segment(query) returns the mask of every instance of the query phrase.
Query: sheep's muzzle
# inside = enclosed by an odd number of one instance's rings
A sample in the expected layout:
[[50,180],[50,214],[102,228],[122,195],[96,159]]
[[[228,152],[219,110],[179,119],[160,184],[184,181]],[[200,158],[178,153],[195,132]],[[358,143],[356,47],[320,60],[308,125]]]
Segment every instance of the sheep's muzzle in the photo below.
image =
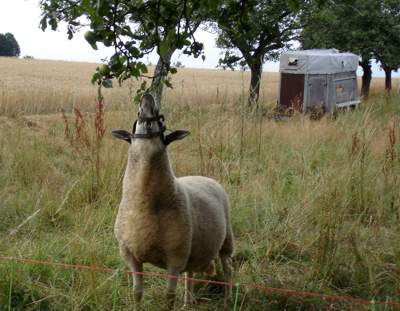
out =
[[[164,133],[166,129],[165,125],[163,124],[164,120],[165,120],[163,115],[157,115],[154,117],[147,118],[145,117],[140,117],[134,122],[132,132],[132,137],[135,138],[149,138],[160,137],[163,142],[164,140]],[[136,126],[138,121],[141,123],[146,123],[146,127],[148,131],[147,133],[135,133],[136,129]],[[159,128],[160,130],[156,132],[152,132],[151,129],[151,123],[156,121],[157,123],[158,121]]]

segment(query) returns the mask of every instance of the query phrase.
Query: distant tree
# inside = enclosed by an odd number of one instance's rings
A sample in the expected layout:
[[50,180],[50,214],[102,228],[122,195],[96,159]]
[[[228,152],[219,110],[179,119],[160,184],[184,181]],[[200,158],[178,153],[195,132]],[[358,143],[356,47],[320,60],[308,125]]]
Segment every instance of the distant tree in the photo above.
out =
[[0,34],[0,56],[20,56],[20,47],[13,34],[9,33],[4,33],[6,34]]
[[385,87],[386,93],[390,95],[392,88],[392,72],[398,70],[400,66],[400,42],[396,44],[391,40],[388,45],[385,46],[381,49],[377,48],[376,53],[376,59],[381,62],[381,67],[385,73]]
[[374,27],[379,33],[379,40],[374,52],[376,59],[381,62],[381,66],[385,73],[385,89],[388,94],[390,94],[392,87],[392,71],[396,71],[400,66],[400,1],[396,0],[382,0],[381,3],[381,11],[380,9],[381,16],[379,24],[374,25]]
[[9,52],[10,50],[8,41],[6,39],[4,34],[0,34],[0,56],[9,56]]
[[380,37],[382,34],[374,27],[381,22],[380,5],[380,1],[374,0],[350,0],[342,1],[332,0],[327,2],[322,7],[311,1],[312,5],[309,6],[309,10],[304,11],[302,18],[302,23],[304,27],[301,33],[300,40],[303,48],[336,48],[342,51],[350,51],[360,56],[360,65],[363,69],[361,93],[364,97],[368,97],[372,77],[371,60],[375,54],[375,48],[379,43]]
[[[85,38],[95,50],[98,42],[114,47],[114,52],[107,64],[100,66],[91,81],[111,87],[111,78],[117,78],[120,83],[132,77],[137,78],[147,74],[147,68],[143,60],[144,56],[155,50],[160,56],[154,72],[150,89],[159,104],[164,84],[171,85],[167,74],[176,72],[176,68],[171,66],[171,57],[175,50],[182,50],[186,54],[196,57],[202,55],[203,45],[196,40],[194,34],[201,22],[209,16],[209,11],[215,7],[214,1],[162,0],[41,0],[40,5],[42,12],[41,28],[45,30],[49,25],[53,30],[57,30],[59,22],[67,22],[68,39],[73,37],[74,33],[88,24],[90,31],[85,33]],[[147,87],[142,83],[142,91]]]
[[246,1],[228,0],[224,0],[219,2],[219,8],[216,12],[214,19],[217,24],[217,46],[225,50],[225,54],[219,61],[219,66],[223,68],[229,68],[233,69],[236,67],[243,68],[247,65],[251,72],[251,78],[249,90],[249,97],[248,104],[252,105],[258,102],[263,63],[267,60],[272,60],[277,59],[281,50],[289,47],[291,40],[295,39],[300,28],[298,14],[302,5],[304,5],[305,1],[275,0],[250,0]]

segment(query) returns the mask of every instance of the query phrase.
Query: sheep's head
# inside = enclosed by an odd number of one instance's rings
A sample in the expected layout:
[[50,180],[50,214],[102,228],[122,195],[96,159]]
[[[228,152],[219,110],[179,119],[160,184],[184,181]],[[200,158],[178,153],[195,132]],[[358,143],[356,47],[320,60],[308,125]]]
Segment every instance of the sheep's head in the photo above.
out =
[[113,130],[112,133],[115,137],[131,143],[133,139],[149,139],[159,137],[164,144],[167,145],[173,141],[182,139],[191,133],[189,131],[181,130],[174,131],[167,135],[164,133],[166,129],[163,123],[164,119],[163,115],[159,115],[159,109],[154,100],[153,96],[147,93],[142,98],[139,106],[138,119],[134,123],[132,133],[124,130]]

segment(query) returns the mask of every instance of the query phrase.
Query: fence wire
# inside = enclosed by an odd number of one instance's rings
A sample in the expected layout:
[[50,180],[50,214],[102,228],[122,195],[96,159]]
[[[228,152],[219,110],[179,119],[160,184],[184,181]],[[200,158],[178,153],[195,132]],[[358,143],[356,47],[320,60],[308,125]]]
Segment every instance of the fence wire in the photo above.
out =
[[64,268],[64,269],[87,270],[106,273],[123,273],[133,275],[141,275],[156,278],[168,279],[189,280],[195,283],[212,284],[222,286],[230,286],[238,288],[251,289],[255,289],[263,291],[267,293],[275,294],[290,297],[315,298],[327,302],[347,303],[352,305],[373,306],[373,305],[388,306],[400,310],[400,302],[390,301],[381,301],[369,300],[347,296],[333,295],[325,294],[314,292],[282,288],[269,287],[262,284],[252,283],[230,283],[222,281],[211,280],[195,278],[189,278],[181,275],[177,276],[154,272],[135,272],[127,270],[113,269],[114,268],[96,266],[92,265],[72,264],[26,258],[18,258],[14,257],[0,256],[0,260],[5,261],[13,261],[25,264],[34,265],[43,265]]

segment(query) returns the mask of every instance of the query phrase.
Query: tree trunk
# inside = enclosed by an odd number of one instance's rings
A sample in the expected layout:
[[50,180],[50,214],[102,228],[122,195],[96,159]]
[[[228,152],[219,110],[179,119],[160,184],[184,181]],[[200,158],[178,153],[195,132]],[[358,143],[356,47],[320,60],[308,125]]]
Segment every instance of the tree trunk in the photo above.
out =
[[361,94],[364,98],[368,98],[370,89],[370,85],[372,77],[372,74],[371,65],[369,61],[370,60],[366,61],[360,62],[360,65],[363,69],[362,84],[361,90]]
[[383,68],[385,72],[385,89],[387,93],[387,95],[390,95],[392,87],[392,68],[385,66],[383,66]]
[[262,72],[262,62],[258,61],[252,62],[254,63],[249,64],[251,72],[251,78],[249,92],[248,105],[251,106],[258,105],[258,103],[260,87]]
[[171,58],[176,49],[175,47],[170,47],[165,53],[162,57],[160,56],[156,66],[154,72],[152,83],[150,87],[150,92],[153,96],[158,107],[161,109],[161,102],[164,85],[164,82],[168,74],[168,69],[170,66]]

